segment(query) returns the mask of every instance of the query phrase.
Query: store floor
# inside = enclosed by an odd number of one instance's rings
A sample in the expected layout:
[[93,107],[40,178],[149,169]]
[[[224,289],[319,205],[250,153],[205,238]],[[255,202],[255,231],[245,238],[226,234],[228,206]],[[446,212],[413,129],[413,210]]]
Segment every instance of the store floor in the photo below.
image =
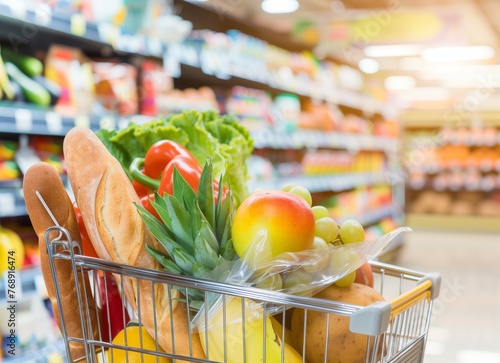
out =
[[427,272],[434,271],[441,273],[442,283],[439,298],[434,302],[433,316],[427,344],[425,363],[500,363],[500,234],[484,233],[444,232],[415,230],[406,234],[404,244],[393,262],[402,266]]

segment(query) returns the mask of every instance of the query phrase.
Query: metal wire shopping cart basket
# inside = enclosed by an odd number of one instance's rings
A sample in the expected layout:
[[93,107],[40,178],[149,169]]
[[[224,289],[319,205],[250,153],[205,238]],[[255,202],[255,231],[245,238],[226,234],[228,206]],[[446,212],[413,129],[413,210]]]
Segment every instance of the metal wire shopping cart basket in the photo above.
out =
[[[168,292],[178,290],[187,293],[187,289],[195,289],[206,295],[214,293],[228,298],[236,296],[242,301],[257,301],[265,307],[272,307],[272,311],[281,313],[278,316],[284,333],[291,309],[304,309],[304,319],[314,312],[328,314],[329,318],[325,320],[325,341],[329,341],[330,324],[335,324],[337,317],[348,317],[350,330],[355,333],[366,335],[366,352],[361,362],[415,363],[423,362],[427,335],[429,330],[433,301],[438,295],[440,283],[440,275],[433,273],[427,274],[375,261],[370,261],[374,273],[375,287],[387,300],[364,307],[333,301],[302,296],[298,296],[249,287],[232,285],[170,274],[162,271],[141,269],[136,267],[119,264],[81,255],[78,246],[67,242],[72,240],[67,231],[59,227],[51,227],[46,234],[46,239],[57,299],[61,306],[61,299],[54,260],[63,259],[71,261],[74,276],[68,276],[78,284],[78,275],[88,274],[91,279],[91,288],[89,292],[80,286],[77,290],[80,302],[97,292],[97,275],[106,273],[117,277],[116,281],[121,281],[125,278],[149,281],[153,286],[153,291],[161,285]],[[63,321],[61,329],[69,358],[70,344],[76,342],[85,345],[86,362],[101,362],[110,361],[109,349],[120,349],[131,352],[148,354],[138,360],[143,362],[169,358],[174,361],[191,362],[217,362],[208,358],[196,358],[180,355],[175,352],[166,353],[157,345],[147,348],[141,344],[137,346],[117,345],[109,337],[109,332],[102,331],[105,324],[97,327],[100,331],[97,338],[93,333],[94,328],[83,305],[79,303],[80,317],[83,333],[82,337],[69,336]],[[231,360],[231,345],[223,341],[224,357],[230,361],[248,362],[245,358]],[[49,231],[58,230],[62,233],[58,239],[49,242]],[[123,303],[121,313],[124,317],[131,310]],[[328,354],[328,345],[323,343],[326,363]],[[284,348],[281,357],[277,362],[286,362]],[[264,334],[272,326],[267,326],[264,320]],[[194,318],[187,309],[188,321]],[[306,351],[305,345],[299,352],[305,357],[302,353]],[[266,344],[263,336],[263,350]],[[242,349],[255,349],[253,346]],[[192,334],[198,334],[193,329]]]

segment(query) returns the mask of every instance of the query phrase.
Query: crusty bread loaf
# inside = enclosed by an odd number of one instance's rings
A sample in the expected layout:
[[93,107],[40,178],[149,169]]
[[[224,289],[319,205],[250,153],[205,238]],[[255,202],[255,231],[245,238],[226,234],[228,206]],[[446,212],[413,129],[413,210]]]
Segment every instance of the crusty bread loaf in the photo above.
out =
[[[59,310],[62,311],[65,327],[69,337],[82,338],[82,329],[78,304],[77,290],[74,279],[71,261],[59,259],[54,259],[62,306],[58,305],[45,238],[45,234],[48,228],[55,225],[36,193],[38,191],[59,224],[67,230],[74,241],[80,243],[80,235],[72,203],[57,172],[54,167],[47,163],[40,162],[28,168],[23,181],[23,190],[27,211],[34,229],[38,237],[39,243],[41,269],[56,321],[60,329],[62,329]],[[90,338],[98,337],[98,325],[97,320],[99,316],[95,302],[89,292],[91,291],[88,275],[84,274],[78,274],[80,290],[82,296],[86,290],[88,300],[83,301],[83,311],[88,313],[92,325],[94,336]],[[69,343],[72,361],[85,356],[85,349],[83,344],[74,342]],[[57,232],[53,231],[50,236],[50,241],[59,236]],[[83,322],[87,321],[86,315]]]
[[[160,250],[164,249],[147,228],[141,218],[134,203],[141,203],[122,167],[93,132],[84,128],[76,127],[67,134],[64,141],[64,155],[70,183],[87,230],[94,247],[100,258],[114,262],[149,269],[157,269],[161,267],[144,248],[146,244]],[[183,355],[204,358],[204,353],[197,333],[189,337],[187,306],[178,299],[182,297],[178,290],[170,289],[170,301],[165,284],[153,284],[145,280],[139,280],[126,276],[121,276],[125,296],[132,307],[138,313],[140,321],[165,351]],[[175,335],[173,340],[172,323]]]

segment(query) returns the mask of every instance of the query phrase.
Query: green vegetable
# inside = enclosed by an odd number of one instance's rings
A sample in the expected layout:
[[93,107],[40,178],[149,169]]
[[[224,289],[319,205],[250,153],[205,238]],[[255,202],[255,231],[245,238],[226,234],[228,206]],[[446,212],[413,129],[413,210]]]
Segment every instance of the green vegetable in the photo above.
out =
[[127,174],[131,163],[136,157],[144,157],[148,149],[159,140],[167,139],[178,142],[189,150],[203,167],[208,157],[213,161],[213,175],[217,180],[223,175],[222,183],[230,188],[234,199],[235,207],[239,206],[249,193],[246,184],[248,177],[246,161],[253,151],[253,141],[248,130],[232,115],[220,115],[214,111],[186,111],[160,120],[156,120],[140,125],[133,123],[123,130],[114,131],[106,130],[98,130],[97,135],[110,151],[120,162]]
[[0,56],[0,87],[3,92],[8,100],[13,100],[15,97],[15,91],[12,84],[9,79],[7,73],[5,69],[5,65],[3,60]]
[[49,106],[51,101],[51,97],[49,92],[38,83],[24,74],[13,64],[9,62],[5,62],[5,68],[8,75],[11,78],[20,86],[25,98],[29,101],[40,106]]
[[57,84],[48,79],[41,75],[38,75],[33,77],[33,79],[48,91],[51,97],[51,105],[56,105],[61,95],[61,87]]
[[13,64],[20,69],[23,73],[29,77],[34,77],[43,74],[43,65],[41,61],[33,57],[16,53],[2,46],[1,51],[1,55],[5,62],[9,62]]
[[[213,197],[213,175],[212,164],[209,160],[204,166],[197,194],[191,189],[187,180],[183,178],[181,174],[175,171],[174,184],[174,195],[165,194],[161,197],[156,191],[151,203],[161,220],[157,218],[143,207],[137,204],[137,210],[147,227],[155,237],[165,251],[160,251],[150,246],[146,246],[147,251],[163,266],[166,271],[177,274],[218,281],[223,281],[227,275],[219,272],[237,260],[229,233],[234,213],[230,197],[223,200],[220,194],[216,203]],[[190,307],[196,310],[202,305],[206,295],[199,290],[187,289]],[[218,233],[223,230],[228,233]]]

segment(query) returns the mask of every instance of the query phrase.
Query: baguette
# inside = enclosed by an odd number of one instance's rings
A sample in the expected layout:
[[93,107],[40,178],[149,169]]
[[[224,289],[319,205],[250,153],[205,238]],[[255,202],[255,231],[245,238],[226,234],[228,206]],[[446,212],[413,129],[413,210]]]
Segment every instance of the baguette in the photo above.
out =
[[[75,127],[66,135],[63,146],[67,170],[71,186],[91,241],[99,257],[105,260],[146,269],[161,269],[161,265],[146,251],[145,246],[149,245],[159,250],[165,250],[146,227],[140,216],[134,203],[141,203],[131,183],[118,160],[111,155],[104,145],[92,131],[81,127]],[[125,297],[138,316],[141,323],[166,352],[199,358],[206,358],[197,333],[190,336],[187,305],[181,301],[182,295],[177,289],[170,289],[164,284],[153,284],[147,280],[122,275],[116,277],[121,278]]]
[[[73,206],[60,177],[54,167],[47,163],[40,162],[28,168],[23,181],[23,191],[28,214],[39,241],[40,260],[42,273],[57,324],[62,332],[62,323],[60,317],[61,311],[68,337],[82,338],[82,326],[80,320],[80,312],[78,302],[77,290],[73,276],[72,261],[59,259],[54,260],[61,299],[61,305],[59,305],[56,296],[56,291],[51,270],[45,237],[47,229],[55,225],[35,192],[40,194],[60,226],[66,229],[73,240],[81,244],[79,231]],[[93,336],[87,338],[98,338],[98,325],[97,320],[99,316],[97,306],[90,293],[90,284],[88,275],[79,273],[78,277],[81,296],[87,292],[87,300],[82,301],[83,310],[87,315],[83,317],[84,325],[90,319]],[[69,342],[71,361],[85,357],[85,348],[83,343]],[[52,231],[50,235],[51,241],[58,236],[58,231]],[[61,246],[57,252],[63,251]],[[90,328],[85,326],[86,332]]]

